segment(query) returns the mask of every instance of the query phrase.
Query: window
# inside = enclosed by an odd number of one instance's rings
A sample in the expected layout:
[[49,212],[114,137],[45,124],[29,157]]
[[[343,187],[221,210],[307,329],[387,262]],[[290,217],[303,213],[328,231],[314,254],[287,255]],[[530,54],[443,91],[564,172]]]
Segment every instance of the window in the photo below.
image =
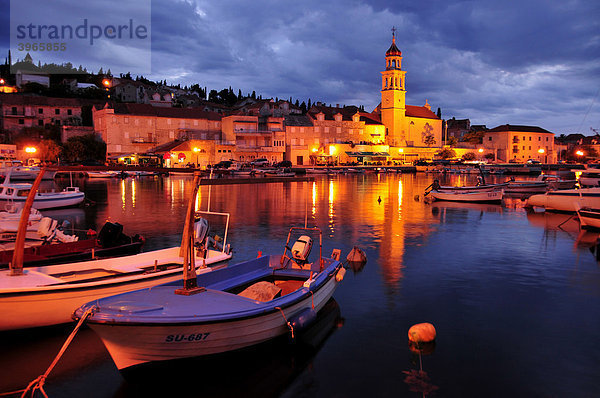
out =
[[541,141],[541,137],[538,137],[538,141]]
[[532,137],[530,135],[529,140],[530,141],[531,141]]
[[15,115],[17,114],[17,107],[12,107],[12,114]]
[[38,122],[38,126],[44,126],[44,121],[43,119],[39,119]]
[[492,136],[488,137],[488,140],[491,141],[492,141]]
[[18,123],[20,124],[24,124],[24,119],[19,119]]
[[341,134],[341,127],[336,127],[336,132],[337,134]]
[[43,113],[43,108],[39,108],[38,111],[39,114],[43,114],[44,112]]
[[67,115],[72,115],[72,109],[68,109],[67,111]]
[[60,115],[60,109],[58,108],[55,109],[55,114],[58,115]]

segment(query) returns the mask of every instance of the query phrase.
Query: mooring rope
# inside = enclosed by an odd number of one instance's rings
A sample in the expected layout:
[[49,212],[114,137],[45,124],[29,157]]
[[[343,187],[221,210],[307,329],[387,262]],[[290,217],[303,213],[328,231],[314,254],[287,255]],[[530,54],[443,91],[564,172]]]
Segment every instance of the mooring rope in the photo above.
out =
[[83,323],[83,322],[98,308],[94,305],[87,310],[83,315],[63,345],[57,356],[55,358],[44,374],[38,377],[29,384],[21,396],[21,398],[24,398],[29,391],[31,391],[31,397],[33,397],[37,389],[42,393],[44,397],[48,398],[43,386],[48,376],[60,359],[72,341],[79,330]]
[[295,337],[294,334],[294,330],[292,325],[291,324],[287,319],[283,311],[280,307],[275,307],[275,309],[278,309],[281,313],[283,317],[285,322],[290,330],[292,339],[296,338]]

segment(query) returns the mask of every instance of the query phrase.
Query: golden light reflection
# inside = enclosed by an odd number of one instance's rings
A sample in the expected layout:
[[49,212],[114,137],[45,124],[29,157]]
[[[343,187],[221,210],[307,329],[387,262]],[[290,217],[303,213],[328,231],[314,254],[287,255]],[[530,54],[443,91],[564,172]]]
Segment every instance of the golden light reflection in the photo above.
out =
[[316,209],[317,191],[316,182],[313,181],[312,186],[312,215],[315,216],[316,214]]
[[132,194],[131,192],[132,203],[132,207],[134,207],[135,209],[136,203],[136,181],[137,180],[133,179],[131,181],[131,186]]
[[329,207],[328,212],[330,231],[333,232],[333,224],[334,224],[333,220],[334,210],[333,212],[334,200],[335,193],[334,190],[334,185],[333,180],[329,180]]
[[403,186],[402,181],[403,180],[399,179],[398,184],[398,219],[399,221],[402,220],[402,206]]
[[126,190],[125,179],[122,179],[121,182],[121,200],[122,202],[121,206],[124,211],[126,208]]

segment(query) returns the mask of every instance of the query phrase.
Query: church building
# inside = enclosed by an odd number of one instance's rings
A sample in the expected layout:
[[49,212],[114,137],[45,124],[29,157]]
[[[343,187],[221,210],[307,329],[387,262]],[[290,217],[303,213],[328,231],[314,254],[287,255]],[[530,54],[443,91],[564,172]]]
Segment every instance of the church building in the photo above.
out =
[[426,99],[424,106],[406,105],[406,72],[401,69],[402,53],[396,45],[394,28],[392,44],[385,54],[386,62],[386,69],[381,72],[382,77],[381,102],[374,112],[380,115],[380,119],[386,130],[386,141],[391,147],[438,148],[442,147],[442,120],[432,110]]

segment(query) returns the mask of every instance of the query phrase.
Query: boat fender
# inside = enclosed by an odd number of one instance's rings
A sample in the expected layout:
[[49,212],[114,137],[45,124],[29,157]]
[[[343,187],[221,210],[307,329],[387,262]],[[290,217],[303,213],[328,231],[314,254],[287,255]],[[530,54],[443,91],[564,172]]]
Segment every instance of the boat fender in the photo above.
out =
[[305,329],[314,322],[315,318],[316,320],[317,313],[314,309],[310,308],[306,308],[298,313],[291,317],[290,316],[289,322],[291,326],[295,332],[304,330]]
[[335,276],[337,282],[341,282],[344,278],[346,271],[344,267],[340,268],[336,274],[336,278]]
[[430,343],[434,341],[436,337],[436,331],[434,326],[430,323],[420,323],[412,326],[409,330],[408,335],[409,341],[416,343]]

